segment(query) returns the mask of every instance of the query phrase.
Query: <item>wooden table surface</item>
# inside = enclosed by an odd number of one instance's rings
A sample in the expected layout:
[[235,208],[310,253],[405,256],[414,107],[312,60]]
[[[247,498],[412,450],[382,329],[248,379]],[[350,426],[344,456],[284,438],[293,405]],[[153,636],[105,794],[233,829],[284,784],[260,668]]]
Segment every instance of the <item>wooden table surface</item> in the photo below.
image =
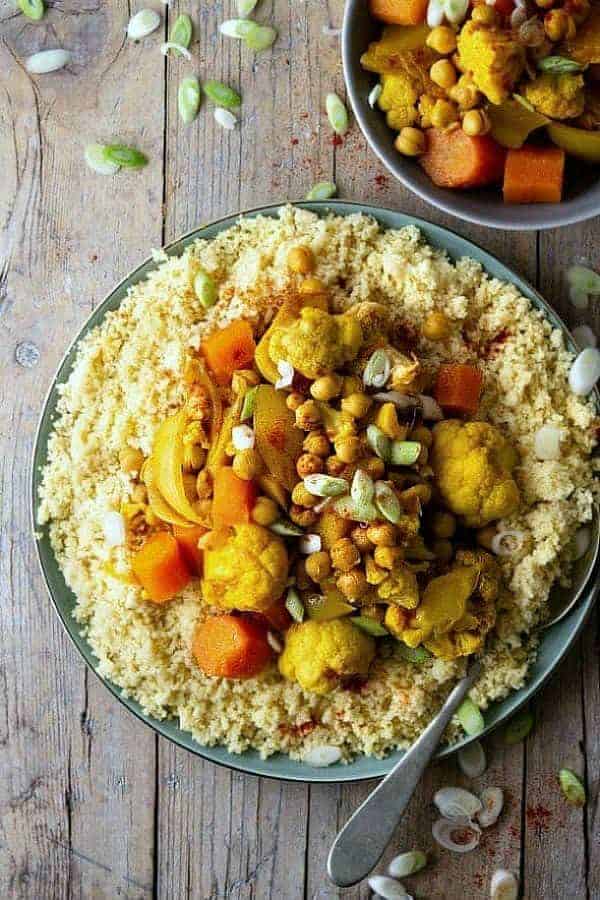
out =
[[[123,35],[130,14],[143,4],[117,0],[50,0],[45,20],[34,25],[16,12],[13,0],[0,0],[0,470],[2,474],[0,576],[0,897],[5,898],[273,898],[368,898],[367,884],[340,893],[328,883],[324,861],[335,833],[373,785],[311,786],[247,777],[202,761],[157,736],[127,712],[88,671],[61,629],[38,574],[29,526],[29,458],[42,399],[68,342],[109,289],[150,251],[198,224],[244,208],[302,197],[317,180],[336,180],[341,198],[378,203],[448,224],[523,272],[573,325],[591,315],[569,307],[564,276],[568,263],[585,255],[599,268],[598,221],[547,232],[505,233],[464,224],[438,213],[393,182],[369,150],[356,125],[337,147],[322,108],[327,91],[344,92],[338,39],[344,0],[262,0],[257,17],[276,25],[280,36],[272,51],[257,55],[217,34],[220,21],[236,15],[233,0],[172,0],[170,7],[148,0],[167,19],[159,32],[137,45]],[[536,728],[526,743],[507,748],[497,736],[485,742],[491,764],[480,783],[503,786],[508,800],[500,825],[486,835],[479,850],[461,857],[436,850],[431,837],[431,797],[437,786],[462,783],[454,760],[429,769],[389,852],[419,847],[430,850],[435,864],[409,883],[418,898],[487,898],[491,873],[500,866],[519,872],[528,900],[600,898],[598,783],[600,775],[600,696],[597,622],[593,622],[552,683],[535,702]],[[177,115],[177,82],[192,71],[233,84],[243,95],[241,126],[231,133],[218,127],[206,105],[192,127],[183,127]],[[116,139],[140,147],[151,159],[147,168],[108,179],[89,172],[82,159],[86,142]],[[189,12],[195,21],[194,62],[160,56],[159,45],[178,12]],[[69,69],[38,78],[27,75],[22,59],[38,49],[60,46],[74,51]],[[586,776],[589,801],[584,811],[567,806],[557,791],[556,772],[563,764]],[[39,362],[31,367],[21,365],[24,341],[39,348]]]

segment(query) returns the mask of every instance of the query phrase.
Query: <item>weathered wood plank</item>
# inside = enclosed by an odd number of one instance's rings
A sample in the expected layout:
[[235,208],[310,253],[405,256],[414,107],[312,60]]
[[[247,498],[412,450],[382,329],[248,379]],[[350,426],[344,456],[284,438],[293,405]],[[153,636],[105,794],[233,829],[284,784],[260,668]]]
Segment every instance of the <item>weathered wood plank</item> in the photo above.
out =
[[[61,898],[80,896],[139,898],[152,894],[153,866],[154,737],[128,714],[87,671],[63,634],[37,571],[28,522],[28,462],[41,400],[62,353],[83,319],[122,273],[148,251],[148,243],[160,243],[160,207],[162,191],[162,105],[139,118],[139,85],[162,94],[162,76],[144,47],[124,46],[124,28],[130,11],[126,2],[86,7],[67,1],[49,12],[42,25],[34,26],[21,16],[3,16],[0,65],[6,75],[0,94],[0,155],[3,165],[0,307],[2,394],[2,542],[0,582],[3,650],[2,670],[0,894],[4,897]],[[140,175],[122,175],[112,183],[90,173],[82,161],[85,142],[115,137],[142,145],[156,162]],[[66,71],[30,80],[19,61],[34,50],[59,45],[73,49],[74,61]],[[15,360],[16,345],[23,340],[33,341],[41,353],[38,367],[22,369]]]

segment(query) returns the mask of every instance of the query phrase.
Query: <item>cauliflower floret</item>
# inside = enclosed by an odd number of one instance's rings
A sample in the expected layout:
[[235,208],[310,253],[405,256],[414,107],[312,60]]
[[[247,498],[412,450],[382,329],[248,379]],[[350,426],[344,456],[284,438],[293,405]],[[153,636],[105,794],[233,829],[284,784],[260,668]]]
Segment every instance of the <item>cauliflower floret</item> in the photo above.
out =
[[447,420],[437,424],[434,429],[434,439],[430,458],[438,490],[448,508],[463,520],[468,527],[482,527],[495,520],[508,516],[518,508],[520,501],[520,492],[511,474],[517,462],[517,453],[494,425],[482,422],[463,422],[456,420]]
[[377,592],[380,598],[389,603],[398,605],[407,609],[413,609],[417,607],[419,600],[419,590],[416,576],[414,572],[405,565],[399,565],[393,570],[388,578],[379,585]]
[[379,97],[378,102],[380,109],[387,113],[386,118],[388,125],[393,129],[398,130],[415,122],[418,116],[417,107],[420,97],[424,94],[436,98],[442,98],[445,94],[429,77],[428,70],[436,59],[436,55],[426,49],[405,54],[401,57],[406,64],[406,70],[391,74],[382,74],[381,79],[383,90]]
[[459,34],[457,44],[462,70],[472,72],[474,82],[481,92],[494,104],[499,104],[508,97],[522,73],[525,65],[525,49],[511,37],[510,33],[499,28],[489,27],[470,20],[464,25]]
[[345,619],[334,619],[327,621],[308,620],[301,624],[292,626],[285,634],[285,648],[279,659],[279,672],[289,680],[298,682],[304,690],[319,694],[326,694],[335,688],[341,678],[367,674],[375,653],[375,640]]
[[579,74],[559,74],[543,73],[533,81],[524,85],[523,92],[526,99],[541,113],[555,119],[565,119],[574,118],[581,115],[584,109],[585,101],[583,76]]
[[315,379],[327,374],[353,360],[359,351],[362,341],[362,332],[360,324],[349,314],[334,315],[315,307],[304,307],[301,311],[300,316],[288,325],[275,329],[269,341],[269,355],[274,362],[286,361],[307,378]]
[[283,541],[266,528],[252,524],[234,526],[233,534],[221,545],[204,552],[204,575],[202,583],[203,598],[206,604],[227,609],[265,611],[283,594],[288,576],[288,555]]

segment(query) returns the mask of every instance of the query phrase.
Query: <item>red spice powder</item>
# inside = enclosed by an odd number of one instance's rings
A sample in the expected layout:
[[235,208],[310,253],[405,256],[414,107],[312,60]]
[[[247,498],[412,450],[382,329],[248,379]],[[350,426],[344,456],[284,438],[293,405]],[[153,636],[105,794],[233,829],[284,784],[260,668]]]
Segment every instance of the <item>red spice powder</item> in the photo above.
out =
[[529,827],[535,829],[537,835],[541,836],[542,832],[548,829],[552,815],[552,811],[540,804],[533,806],[531,805],[527,806],[526,812],[527,822]]
[[383,189],[388,188],[388,178],[384,174],[380,174],[375,176],[374,181],[378,188]]
[[331,143],[334,147],[338,147],[343,146],[344,142],[342,136],[338,135],[339,134],[334,134],[331,138]]
[[292,137],[291,139],[291,143],[294,147],[295,146],[299,144],[299,139],[294,137]]

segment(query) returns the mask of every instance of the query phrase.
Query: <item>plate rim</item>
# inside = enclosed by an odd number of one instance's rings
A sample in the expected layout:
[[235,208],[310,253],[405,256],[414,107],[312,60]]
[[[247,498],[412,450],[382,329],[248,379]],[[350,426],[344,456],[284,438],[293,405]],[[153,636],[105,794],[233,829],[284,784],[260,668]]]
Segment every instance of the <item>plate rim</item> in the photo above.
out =
[[[136,718],[157,734],[197,757],[235,772],[295,783],[355,783],[381,778],[388,772],[402,751],[392,751],[382,758],[361,756],[381,770],[368,774],[351,774],[352,763],[323,769],[307,767],[308,772],[284,774],[268,771],[269,761],[276,757],[249,759],[246,753],[232,754],[222,745],[207,746],[199,743],[190,733],[174,725],[185,738],[167,732],[165,724],[177,722],[177,718],[160,719],[142,712],[133,698],[124,696],[122,689],[101,673],[88,656],[96,658],[77,621],[60,606],[53,592],[42,556],[36,514],[38,505],[36,464],[41,443],[45,450],[56,410],[48,408],[58,400],[58,385],[66,382],[72,370],[71,356],[91,328],[101,324],[110,309],[106,308],[117,292],[142,280],[147,266],[152,265],[156,268],[162,263],[151,253],[116,284],[90,312],[65,350],[52,376],[38,418],[29,464],[29,512],[30,530],[39,571],[55,612],[64,630],[87,667],[107,690]],[[477,260],[488,275],[487,262],[491,261],[506,270],[514,279],[527,287],[555,327],[559,327],[570,343],[575,345],[570,330],[557,313],[530,282],[496,256],[471,239],[464,237],[452,229],[424,218],[389,207],[357,201],[332,199],[325,201],[285,201],[267,204],[224,215],[195,227],[165,244],[160,250],[169,256],[179,252],[193,240],[200,239],[206,229],[217,228],[219,232],[236,224],[242,218],[263,215],[276,216],[280,209],[290,206],[314,212],[321,216],[338,211],[342,215],[365,214],[377,219],[378,212],[407,219],[402,225],[390,226],[379,223],[382,229],[409,227],[432,229],[441,237],[448,235],[476,249],[482,258]],[[466,736],[457,743],[438,752],[432,759],[444,759],[501,727],[536,695],[553,677],[578,638],[592,611],[600,589],[598,562],[581,590],[579,602],[569,616],[579,614],[580,619],[575,625],[553,662],[530,690],[524,685],[525,695],[493,723],[488,724],[481,733],[472,737]],[[597,387],[593,392],[596,404],[600,408],[600,394]],[[227,759],[215,759],[214,752],[227,754]],[[282,754],[289,763],[303,765]],[[48,428],[45,440],[41,435],[46,424]],[[52,549],[57,569],[62,573]],[[100,321],[91,325],[96,316]],[[189,747],[185,740],[193,742]]]

